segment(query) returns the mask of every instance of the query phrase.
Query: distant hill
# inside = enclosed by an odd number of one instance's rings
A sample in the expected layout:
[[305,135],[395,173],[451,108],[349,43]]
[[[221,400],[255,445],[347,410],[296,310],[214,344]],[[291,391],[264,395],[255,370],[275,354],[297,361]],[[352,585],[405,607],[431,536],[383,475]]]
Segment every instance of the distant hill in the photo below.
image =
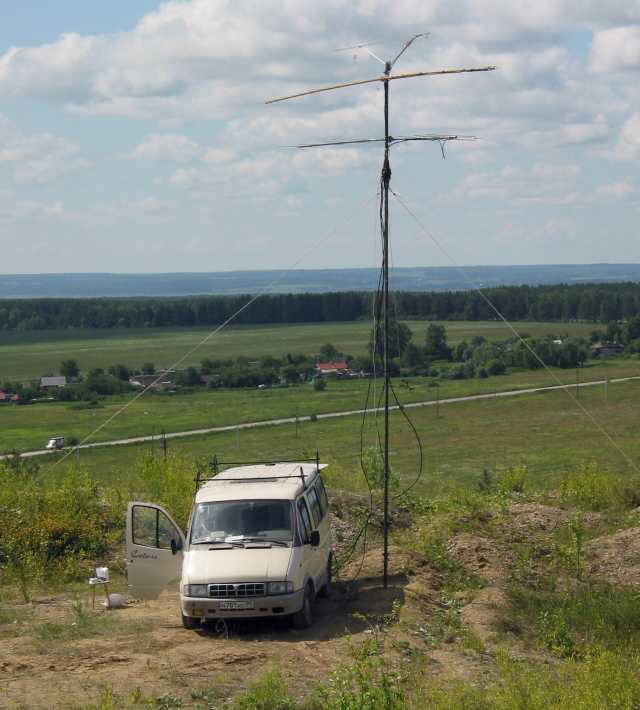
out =
[[[243,271],[199,273],[131,274],[92,273],[0,275],[0,298],[62,298],[172,296],[207,294],[227,295],[258,292],[273,283],[269,291],[273,293],[317,293],[343,291],[374,290],[379,273],[374,268],[349,269]],[[566,284],[605,282],[640,281],[640,264],[578,264],[572,265],[468,266],[463,270],[474,283],[469,283],[460,269],[453,267],[428,267],[396,268],[391,270],[391,286],[394,290],[423,292],[432,291],[466,290],[478,285],[484,286]]]

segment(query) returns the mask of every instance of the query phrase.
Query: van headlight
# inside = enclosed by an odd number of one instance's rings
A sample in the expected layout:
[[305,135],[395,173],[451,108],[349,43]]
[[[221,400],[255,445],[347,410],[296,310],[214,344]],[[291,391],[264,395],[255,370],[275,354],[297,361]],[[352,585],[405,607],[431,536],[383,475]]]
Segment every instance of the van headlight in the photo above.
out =
[[289,581],[284,581],[280,582],[268,582],[268,595],[276,595],[292,593],[293,591],[293,582]]
[[191,584],[187,586],[187,597],[208,597],[208,584]]

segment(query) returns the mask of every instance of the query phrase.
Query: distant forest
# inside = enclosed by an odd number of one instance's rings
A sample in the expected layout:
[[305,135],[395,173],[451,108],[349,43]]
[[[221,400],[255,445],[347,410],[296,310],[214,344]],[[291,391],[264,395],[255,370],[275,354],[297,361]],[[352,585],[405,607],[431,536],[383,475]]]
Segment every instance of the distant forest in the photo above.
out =
[[[0,330],[37,330],[79,328],[134,328],[180,326],[208,326],[222,323],[246,304],[251,297],[247,295],[220,295],[160,298],[32,299],[0,300]],[[488,288],[484,292],[506,318],[511,320],[558,321],[581,320],[607,323],[640,314],[640,283],[624,283],[576,285],[509,286]],[[353,292],[277,294],[263,295],[234,319],[234,324],[251,324],[347,321],[371,318],[373,293],[353,290]],[[445,292],[393,292],[394,316],[405,319],[460,320],[496,320],[496,314],[477,292],[469,291]]]

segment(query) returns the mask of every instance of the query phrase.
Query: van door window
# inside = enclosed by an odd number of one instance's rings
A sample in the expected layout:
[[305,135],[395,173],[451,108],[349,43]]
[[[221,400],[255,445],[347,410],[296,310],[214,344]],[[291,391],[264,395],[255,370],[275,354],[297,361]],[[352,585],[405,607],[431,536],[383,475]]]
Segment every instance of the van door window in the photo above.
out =
[[328,499],[325,487],[323,481],[319,475],[315,484],[316,491],[318,496],[323,517],[329,507]]
[[298,508],[302,529],[303,545],[308,543],[310,539],[310,534],[312,529],[311,522],[307,506],[303,497],[298,500]]
[[180,539],[180,535],[166,515],[156,508],[152,508],[145,506],[134,506],[132,512],[132,536],[134,544],[162,549],[171,549],[171,539],[175,540],[176,542]]
[[313,519],[314,527],[317,528],[322,518],[319,501],[315,491],[313,488],[308,490],[307,495],[310,507],[311,513]]

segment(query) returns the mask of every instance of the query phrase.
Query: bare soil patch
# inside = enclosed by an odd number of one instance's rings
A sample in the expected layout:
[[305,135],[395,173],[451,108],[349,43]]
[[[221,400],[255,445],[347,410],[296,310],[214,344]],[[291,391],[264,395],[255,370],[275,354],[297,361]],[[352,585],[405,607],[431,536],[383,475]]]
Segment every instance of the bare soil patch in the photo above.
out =
[[613,534],[597,538],[589,542],[585,548],[589,574],[596,578],[618,585],[625,586],[640,587],[640,527],[634,527],[619,531]]

